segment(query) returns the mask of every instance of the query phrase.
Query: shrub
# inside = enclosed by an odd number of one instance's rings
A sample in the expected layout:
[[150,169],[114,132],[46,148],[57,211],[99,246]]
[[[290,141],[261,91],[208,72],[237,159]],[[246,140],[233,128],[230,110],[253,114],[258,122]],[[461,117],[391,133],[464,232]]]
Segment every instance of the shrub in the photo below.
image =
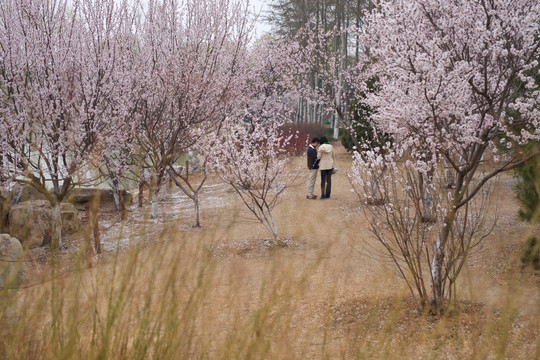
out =
[[522,263],[527,266],[532,266],[536,270],[540,270],[540,242],[537,237],[533,236],[526,241],[525,246],[521,259]]

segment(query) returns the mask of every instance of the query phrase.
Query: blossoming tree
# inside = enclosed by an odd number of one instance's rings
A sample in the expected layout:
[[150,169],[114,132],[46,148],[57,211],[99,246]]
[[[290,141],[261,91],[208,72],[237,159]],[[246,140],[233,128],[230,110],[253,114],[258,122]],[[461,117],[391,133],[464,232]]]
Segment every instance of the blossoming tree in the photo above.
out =
[[[250,40],[250,31],[253,27],[249,10],[249,2],[244,0],[192,1],[183,0],[179,1],[149,1],[140,32],[139,56],[140,68],[134,75],[142,90],[138,102],[136,141],[143,154],[144,167],[152,170],[154,179],[151,217],[157,217],[158,195],[168,173],[174,174],[174,164],[180,156],[193,148],[204,134],[219,126],[234,105],[240,93],[241,66],[243,57]],[[182,184],[180,176],[176,184]]]
[[287,104],[284,84],[288,83],[285,58],[286,54],[281,52],[279,47],[274,48],[271,41],[261,41],[251,52],[247,60],[246,77],[242,87],[243,91],[239,109],[228,118],[216,140],[210,156],[210,167],[218,173],[222,180],[233,188],[247,208],[266,228],[273,235],[273,244],[282,246],[286,243],[279,237],[277,224],[273,212],[286,190],[295,185],[299,173],[289,167],[290,159],[284,150],[295,135],[285,133],[280,127],[291,118],[292,102]]
[[[429,180],[423,183],[417,179],[402,177],[402,189],[387,188],[390,201],[383,209],[388,228],[393,230],[399,212],[407,211],[406,201],[399,197],[399,191],[405,189],[405,199],[414,199],[413,193],[421,193],[429,187],[436,193],[438,225],[433,236],[422,243],[418,258],[409,264],[410,248],[403,247],[403,232],[378,232],[378,238],[405,261],[404,271],[415,272],[414,268],[429,265],[431,294],[421,285],[418,289],[424,303],[430,300],[438,309],[442,306],[468,254],[466,250],[480,233],[479,228],[466,227],[472,215],[470,204],[486,189],[486,183],[499,173],[512,169],[538,154],[521,147],[530,140],[540,138],[540,90],[534,80],[538,68],[540,19],[540,2],[527,0],[459,0],[455,1],[435,0],[379,1],[368,19],[368,25],[363,36],[369,58],[362,64],[367,66],[366,77],[378,78],[378,92],[368,93],[366,103],[377,111],[373,116],[377,128],[397,140],[392,149],[385,147],[386,153],[371,151],[368,156],[357,154],[356,161],[357,178],[361,181],[366,169],[373,169],[385,164],[395,169],[393,177],[400,167],[407,174],[419,173]],[[448,189],[442,178],[446,165],[455,175],[453,188]],[[493,161],[489,171],[481,171],[481,165],[488,160]],[[461,246],[454,246],[461,241],[462,252],[454,252]]]
[[125,114],[124,95],[130,91],[124,65],[126,44],[123,34],[131,29],[132,9],[126,3],[116,4],[114,0],[100,1],[83,1],[51,0],[37,1],[7,0],[0,3],[0,163],[2,179],[5,183],[15,181],[26,183],[32,186],[49,200],[52,209],[51,248],[57,248],[61,241],[61,224],[60,203],[72,187],[88,180],[89,165],[97,150],[101,139],[112,135],[115,121],[123,121]]

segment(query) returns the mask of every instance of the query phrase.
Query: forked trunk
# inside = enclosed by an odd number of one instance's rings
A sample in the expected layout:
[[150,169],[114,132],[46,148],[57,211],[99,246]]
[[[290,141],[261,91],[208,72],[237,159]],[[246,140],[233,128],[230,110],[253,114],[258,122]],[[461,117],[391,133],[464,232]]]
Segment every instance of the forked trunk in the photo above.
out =
[[62,244],[62,225],[61,210],[61,206],[59,202],[55,202],[55,203],[51,205],[51,242],[50,246],[51,250],[57,250]]

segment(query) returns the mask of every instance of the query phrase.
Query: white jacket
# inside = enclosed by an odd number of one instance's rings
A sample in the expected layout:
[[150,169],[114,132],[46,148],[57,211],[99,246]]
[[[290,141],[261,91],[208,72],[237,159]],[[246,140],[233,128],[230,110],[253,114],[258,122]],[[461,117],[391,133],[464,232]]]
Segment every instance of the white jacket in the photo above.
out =
[[319,169],[322,170],[329,170],[334,168],[334,153],[332,145],[328,144],[323,144],[319,146],[318,151],[317,157],[320,161],[319,162]]

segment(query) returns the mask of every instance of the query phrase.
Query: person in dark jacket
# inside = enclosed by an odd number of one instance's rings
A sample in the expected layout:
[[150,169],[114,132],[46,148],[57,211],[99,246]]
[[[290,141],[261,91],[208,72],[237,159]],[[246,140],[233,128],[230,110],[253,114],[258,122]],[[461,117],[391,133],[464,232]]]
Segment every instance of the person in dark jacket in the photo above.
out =
[[315,199],[318,197],[313,194],[318,170],[319,166],[318,167],[317,151],[317,147],[320,143],[320,141],[317,137],[313,138],[311,143],[308,147],[307,152],[307,164],[309,171],[309,175],[307,187],[307,199]]

